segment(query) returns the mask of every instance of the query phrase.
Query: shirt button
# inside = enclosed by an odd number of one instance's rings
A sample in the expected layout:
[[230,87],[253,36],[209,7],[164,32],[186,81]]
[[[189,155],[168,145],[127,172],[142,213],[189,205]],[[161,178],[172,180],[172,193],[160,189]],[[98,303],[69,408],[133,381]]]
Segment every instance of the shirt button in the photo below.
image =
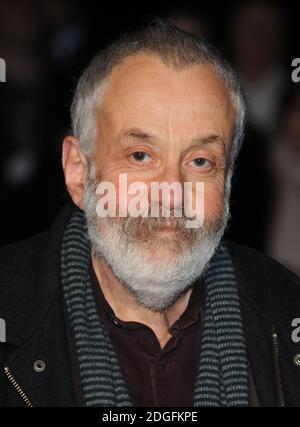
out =
[[44,372],[46,368],[46,365],[44,361],[40,360],[36,360],[33,365],[33,368],[35,372],[40,373]]
[[300,354],[298,354],[294,356],[294,364],[298,367],[300,367]]

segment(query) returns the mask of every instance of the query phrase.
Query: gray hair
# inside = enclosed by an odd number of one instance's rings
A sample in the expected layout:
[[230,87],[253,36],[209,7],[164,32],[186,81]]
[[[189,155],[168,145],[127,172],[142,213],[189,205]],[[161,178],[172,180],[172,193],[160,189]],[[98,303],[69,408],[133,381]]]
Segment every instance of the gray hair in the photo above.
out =
[[233,166],[243,139],[246,107],[244,98],[237,75],[229,64],[204,40],[169,24],[161,20],[157,20],[148,26],[134,33],[123,36],[108,46],[97,54],[80,77],[74,96],[71,108],[72,127],[73,135],[79,139],[81,149],[88,158],[92,153],[96,138],[96,126],[95,122],[96,112],[101,97],[101,93],[114,67],[130,56],[140,53],[144,53],[158,56],[164,64],[175,69],[179,69],[199,64],[211,64],[229,92],[233,106],[236,112],[234,133],[228,160],[227,182],[231,180]]

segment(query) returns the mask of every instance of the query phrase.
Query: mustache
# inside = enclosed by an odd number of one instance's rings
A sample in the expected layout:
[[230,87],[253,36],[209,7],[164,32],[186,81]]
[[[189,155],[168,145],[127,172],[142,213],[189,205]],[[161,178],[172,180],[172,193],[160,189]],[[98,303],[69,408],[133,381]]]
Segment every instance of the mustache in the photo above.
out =
[[220,220],[215,221],[212,223],[204,223],[202,228],[188,228],[185,223],[191,218],[184,216],[178,217],[175,210],[170,210],[168,217],[163,216],[153,217],[142,217],[110,218],[108,220],[115,225],[117,223],[129,242],[142,241],[146,242],[151,241],[155,232],[166,230],[171,230],[175,232],[175,238],[182,241],[184,243],[192,243],[204,234],[216,231],[218,229]]

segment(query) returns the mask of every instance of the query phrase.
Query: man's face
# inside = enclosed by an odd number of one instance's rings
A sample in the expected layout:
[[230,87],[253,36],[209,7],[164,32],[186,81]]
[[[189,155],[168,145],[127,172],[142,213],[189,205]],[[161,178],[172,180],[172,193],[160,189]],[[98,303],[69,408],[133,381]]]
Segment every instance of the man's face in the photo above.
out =
[[[92,161],[93,168],[85,188],[83,206],[87,217],[89,233],[95,252],[107,261],[115,274],[140,303],[154,310],[165,310],[200,276],[217,247],[226,225],[228,196],[224,203],[224,186],[227,158],[233,131],[235,113],[226,90],[210,66],[196,66],[178,71],[168,68],[157,58],[144,55],[139,55],[128,59],[113,71],[102,93],[97,115],[97,136],[95,152]],[[97,197],[96,192],[97,183],[110,182],[116,189],[117,207],[125,196],[119,192],[119,176],[126,174],[128,187],[135,182],[142,182],[146,189],[149,206],[157,204],[161,207],[164,203],[163,197],[152,201],[151,183],[179,183],[183,188],[185,183],[191,183],[188,199],[196,206],[196,183],[202,182],[204,186],[204,219],[202,228],[190,230],[186,228],[187,217],[179,218],[174,215],[178,203],[183,204],[184,197],[180,201],[171,195],[169,199],[170,218],[162,218],[161,213],[159,218],[120,218],[99,218],[96,214]],[[127,194],[129,204],[133,195]]]
[[[113,71],[103,95],[97,115],[97,145],[95,159],[97,177],[103,181],[111,181],[118,190],[119,174],[127,174],[127,182],[143,181],[149,188],[149,204],[151,200],[150,182],[195,182],[204,182],[205,218],[206,223],[214,221],[221,211],[223,206],[224,180],[226,161],[232,135],[235,114],[226,89],[210,66],[196,66],[178,71],[168,68],[158,58],[139,54],[129,58]],[[196,193],[194,184],[192,195],[194,207]]]

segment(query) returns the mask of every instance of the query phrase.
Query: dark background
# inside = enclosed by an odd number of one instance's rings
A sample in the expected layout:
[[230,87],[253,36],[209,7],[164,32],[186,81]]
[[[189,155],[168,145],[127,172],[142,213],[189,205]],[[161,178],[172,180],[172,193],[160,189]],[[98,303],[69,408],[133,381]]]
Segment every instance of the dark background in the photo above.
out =
[[[61,141],[70,128],[69,108],[76,80],[95,52],[120,35],[144,25],[156,18],[172,19],[173,23],[210,40],[233,64],[240,74],[246,92],[252,94],[252,104],[255,111],[250,114],[244,143],[233,182],[232,205],[232,221],[227,233],[232,239],[254,247],[280,259],[276,247],[288,254],[279,236],[293,234],[293,248],[300,249],[300,238],[296,220],[278,220],[283,214],[285,218],[295,217],[300,201],[300,127],[300,84],[291,82],[292,59],[300,56],[299,35],[299,13],[296,3],[282,1],[222,2],[213,0],[195,3],[183,2],[97,2],[60,0],[42,1],[0,0],[0,57],[6,60],[6,83],[0,83],[0,128],[1,132],[0,153],[1,223],[0,245],[25,238],[47,227],[63,202],[67,199],[60,163]],[[300,264],[300,260],[280,260],[296,271]],[[284,201],[291,189],[293,203]],[[284,222],[292,224],[292,231],[283,226]],[[293,170],[288,182],[285,177]],[[291,240],[287,237],[287,247]],[[280,155],[283,146],[284,155]]]

